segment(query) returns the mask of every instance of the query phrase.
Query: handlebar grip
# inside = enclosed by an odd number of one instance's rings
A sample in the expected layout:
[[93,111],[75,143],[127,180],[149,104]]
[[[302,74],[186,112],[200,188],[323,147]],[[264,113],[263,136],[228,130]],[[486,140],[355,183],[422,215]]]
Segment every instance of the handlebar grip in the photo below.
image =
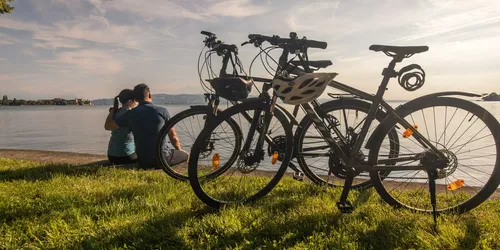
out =
[[201,34],[211,37],[209,36],[214,36],[216,35],[212,33],[207,31],[201,31]]
[[306,43],[308,47],[314,48],[325,49],[327,48],[327,44],[326,42],[311,40],[306,40]]

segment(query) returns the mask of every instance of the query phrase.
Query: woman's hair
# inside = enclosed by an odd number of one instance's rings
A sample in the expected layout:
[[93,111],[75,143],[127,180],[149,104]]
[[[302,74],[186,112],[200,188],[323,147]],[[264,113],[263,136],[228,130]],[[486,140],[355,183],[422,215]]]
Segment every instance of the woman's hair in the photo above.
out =
[[134,91],[130,89],[123,89],[119,94],[119,95],[114,98],[114,103],[113,107],[115,112],[117,112],[119,108],[119,104],[118,101],[120,101],[120,103],[125,104],[129,101],[135,99]]

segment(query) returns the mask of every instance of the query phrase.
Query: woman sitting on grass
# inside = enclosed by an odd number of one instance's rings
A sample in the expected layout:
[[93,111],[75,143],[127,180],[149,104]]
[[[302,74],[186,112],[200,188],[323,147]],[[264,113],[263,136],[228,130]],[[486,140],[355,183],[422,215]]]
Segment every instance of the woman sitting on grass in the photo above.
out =
[[[128,164],[135,163],[137,160],[137,156],[135,152],[135,147],[133,135],[129,128],[124,127],[111,132],[110,142],[109,140],[107,155],[110,162],[115,165]],[[123,89],[114,99],[114,106],[110,108],[110,112],[114,112],[113,118],[116,119],[137,106],[138,103],[135,101],[134,94],[133,90],[127,89]],[[118,100],[123,106],[119,108]]]

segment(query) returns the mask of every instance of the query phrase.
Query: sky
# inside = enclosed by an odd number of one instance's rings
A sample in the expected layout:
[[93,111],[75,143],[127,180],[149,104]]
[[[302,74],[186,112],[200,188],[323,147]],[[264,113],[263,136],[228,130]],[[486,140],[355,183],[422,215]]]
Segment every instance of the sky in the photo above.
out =
[[[299,0],[87,0],[15,0],[13,13],[0,16],[0,95],[8,94],[9,98],[37,99],[58,97],[95,99],[114,97],[122,88],[130,88],[139,83],[148,83],[153,93],[179,94],[184,93],[204,93],[198,81],[197,68],[198,55],[203,46],[201,30],[211,31],[226,43],[242,44],[250,33],[286,36],[292,31],[310,39],[326,41],[329,47],[324,50],[310,50],[310,60],[332,60],[333,65],[322,71],[339,73],[336,80],[371,93],[375,92],[381,80],[382,69],[387,66],[390,59],[383,54],[367,50],[371,44],[404,45],[429,45],[429,51],[405,60],[397,68],[413,63],[420,64],[427,74],[425,85],[417,91],[407,92],[398,85],[396,80],[391,81],[386,99],[406,100],[433,92],[455,90],[482,93],[500,91],[500,1],[496,0],[347,0],[341,1]],[[240,57],[247,70],[258,50],[251,46],[240,47]],[[260,65],[255,65],[251,75],[268,77]],[[331,88],[326,92],[337,92]]]

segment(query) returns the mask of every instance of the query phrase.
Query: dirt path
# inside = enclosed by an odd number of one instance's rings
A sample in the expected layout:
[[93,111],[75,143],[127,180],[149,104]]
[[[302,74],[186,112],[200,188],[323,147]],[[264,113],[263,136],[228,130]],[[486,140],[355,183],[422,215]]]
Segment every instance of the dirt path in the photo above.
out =
[[13,159],[35,161],[37,162],[54,163],[83,164],[81,165],[93,163],[96,164],[100,164],[107,165],[107,156],[103,155],[88,154],[78,153],[62,152],[52,151],[32,150],[10,149],[0,149],[0,158],[6,158]]

